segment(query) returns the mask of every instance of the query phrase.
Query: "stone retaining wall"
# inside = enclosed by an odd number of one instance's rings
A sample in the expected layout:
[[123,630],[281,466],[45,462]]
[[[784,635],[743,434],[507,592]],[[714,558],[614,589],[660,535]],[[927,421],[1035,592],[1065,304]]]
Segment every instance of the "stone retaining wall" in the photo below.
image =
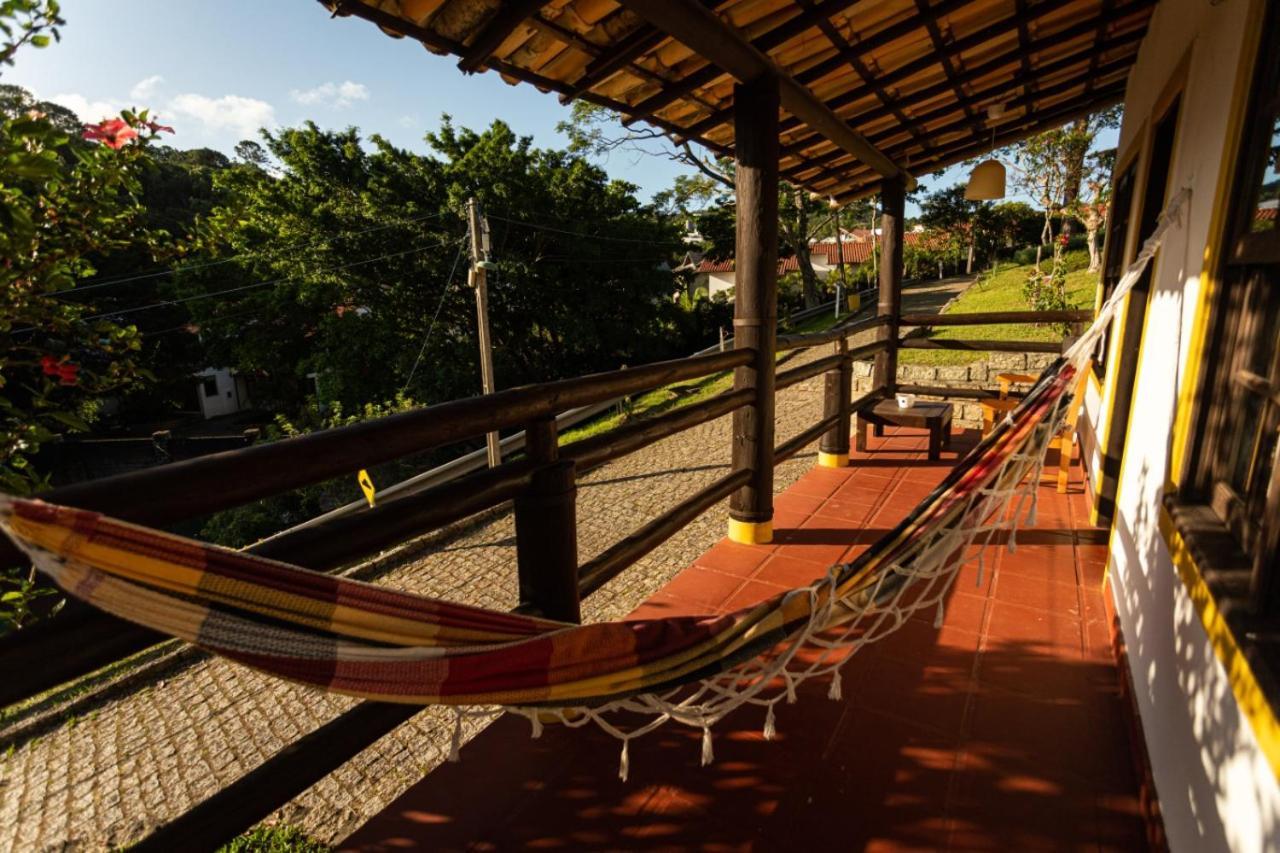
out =
[[[1037,374],[1050,365],[1056,357],[1050,354],[991,353],[988,357],[966,365],[900,365],[898,369],[898,381],[902,384],[975,389],[998,390],[998,374],[1007,372]],[[954,425],[977,428],[981,426],[981,410],[977,401],[955,401]],[[854,396],[869,392],[872,388],[872,361],[856,361],[854,365]]]

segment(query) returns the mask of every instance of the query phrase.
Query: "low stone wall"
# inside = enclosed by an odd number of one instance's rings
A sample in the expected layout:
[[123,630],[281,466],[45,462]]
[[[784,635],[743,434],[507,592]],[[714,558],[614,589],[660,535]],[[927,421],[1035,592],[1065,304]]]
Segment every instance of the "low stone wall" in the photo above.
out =
[[[991,353],[985,358],[966,365],[899,365],[898,381],[902,384],[989,390],[995,393],[998,389],[997,376],[1002,373],[1018,373],[1037,374],[1054,362],[1055,356],[1048,354]],[[977,428],[981,426],[981,410],[977,401],[956,400],[954,425]],[[872,361],[859,361],[854,363],[854,392],[856,396],[872,390]]]

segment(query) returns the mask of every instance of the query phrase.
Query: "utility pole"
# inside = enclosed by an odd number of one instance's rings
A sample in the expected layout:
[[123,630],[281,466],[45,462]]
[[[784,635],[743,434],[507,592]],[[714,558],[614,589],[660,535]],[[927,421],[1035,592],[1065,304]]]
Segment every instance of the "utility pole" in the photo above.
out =
[[[487,257],[489,249],[489,233],[487,221],[481,216],[478,203],[474,197],[467,201],[468,226],[471,247],[471,264],[469,272],[469,281],[475,292],[477,311],[479,344],[483,394],[493,394],[495,388],[488,311],[487,270],[491,265]],[[492,468],[501,464],[501,451],[499,441],[499,434],[495,431],[486,434],[488,465]]]
[[848,292],[842,239],[841,210],[833,197],[830,202],[833,212],[835,227],[835,233],[838,261],[839,276],[840,280],[837,286],[835,313],[835,318],[839,318],[841,311],[841,301]]

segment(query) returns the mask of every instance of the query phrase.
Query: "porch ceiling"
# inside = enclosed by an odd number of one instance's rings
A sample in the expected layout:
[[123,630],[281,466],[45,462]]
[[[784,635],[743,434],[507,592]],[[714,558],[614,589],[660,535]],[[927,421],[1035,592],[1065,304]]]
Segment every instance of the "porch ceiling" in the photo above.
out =
[[337,14],[367,18],[392,36],[415,38],[435,53],[458,55],[464,72],[490,68],[512,83],[524,81],[569,100],[580,97],[728,155],[733,149],[733,82],[768,71],[783,79],[782,172],[788,180],[842,200],[873,192],[886,174],[930,172],[992,148],[1015,140],[1119,101],[1155,0],[550,0],[320,0]]

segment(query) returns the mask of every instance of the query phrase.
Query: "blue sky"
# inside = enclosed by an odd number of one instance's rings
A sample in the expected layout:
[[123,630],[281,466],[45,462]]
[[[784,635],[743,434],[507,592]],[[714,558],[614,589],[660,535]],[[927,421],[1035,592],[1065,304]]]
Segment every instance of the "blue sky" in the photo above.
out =
[[[67,105],[89,121],[128,106],[147,106],[178,131],[172,143],[180,147],[214,147],[229,153],[238,140],[255,136],[257,126],[287,126],[310,119],[325,127],[359,126],[365,134],[376,132],[405,148],[425,150],[422,134],[438,126],[440,115],[448,112],[458,124],[480,129],[498,117],[542,147],[564,144],[554,127],[570,113],[554,95],[544,94],[527,85],[510,86],[492,72],[467,76],[458,71],[453,58],[433,55],[411,39],[391,39],[374,26],[356,18],[332,18],[316,0],[65,0],[63,42],[44,50],[27,49],[18,56],[15,67],[0,72],[0,80],[29,88],[40,97]],[[602,164],[611,175],[638,184],[643,198],[668,187],[684,167],[659,157],[623,152]],[[962,167],[953,167],[940,181],[922,180],[926,185],[944,186],[965,179]]]

